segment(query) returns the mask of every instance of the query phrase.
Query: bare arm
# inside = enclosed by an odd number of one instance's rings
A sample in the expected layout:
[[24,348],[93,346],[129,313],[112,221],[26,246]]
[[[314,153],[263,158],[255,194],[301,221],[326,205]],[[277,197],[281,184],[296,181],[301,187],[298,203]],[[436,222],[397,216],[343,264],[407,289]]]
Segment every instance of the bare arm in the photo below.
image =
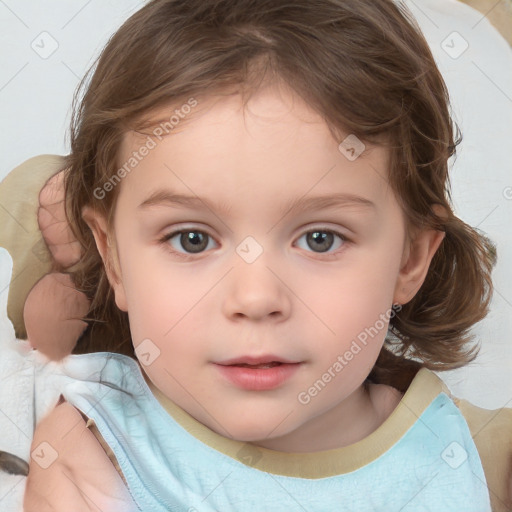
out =
[[68,403],[64,402],[53,409],[37,426],[32,444],[29,472],[24,500],[24,512],[89,512],[101,510],[106,512],[138,510],[122,480],[99,442],[86,426],[85,422],[78,410]]

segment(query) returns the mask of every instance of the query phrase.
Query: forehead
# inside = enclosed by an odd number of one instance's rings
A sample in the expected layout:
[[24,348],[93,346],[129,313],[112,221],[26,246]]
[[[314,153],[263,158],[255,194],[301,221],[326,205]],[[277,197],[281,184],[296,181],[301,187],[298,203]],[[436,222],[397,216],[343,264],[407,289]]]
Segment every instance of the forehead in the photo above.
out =
[[[155,120],[160,120],[154,129],[143,134],[131,131],[124,135],[120,156],[120,166],[136,158],[138,163],[123,181],[122,186],[134,201],[141,201],[158,188],[169,187],[178,192],[201,196],[211,196],[228,202],[234,198],[243,198],[247,201],[283,201],[314,193],[341,192],[363,195],[378,202],[388,194],[387,175],[388,151],[383,147],[364,144],[349,133],[340,140],[334,139],[324,119],[298,96],[289,90],[271,87],[258,91],[245,106],[239,95],[208,98],[197,101],[193,109],[180,109],[179,105],[160,109],[154,115]],[[140,154],[144,146],[151,147],[141,159]],[[340,149],[339,144],[347,137],[348,142]],[[161,121],[174,117],[173,122]],[[364,148],[362,155],[356,155]]]

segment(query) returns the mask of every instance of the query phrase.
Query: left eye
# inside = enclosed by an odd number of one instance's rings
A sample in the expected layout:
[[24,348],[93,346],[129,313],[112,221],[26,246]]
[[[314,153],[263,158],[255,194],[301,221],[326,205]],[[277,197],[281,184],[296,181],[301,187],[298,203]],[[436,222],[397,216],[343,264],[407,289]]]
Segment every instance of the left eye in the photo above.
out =
[[[341,247],[347,240],[342,234],[330,230],[318,229],[308,231],[308,232],[301,236],[298,240],[305,238],[307,246],[315,252],[323,253],[328,251],[333,248],[333,245],[338,245],[334,248],[335,250]],[[337,237],[341,241],[337,244],[334,243]]]

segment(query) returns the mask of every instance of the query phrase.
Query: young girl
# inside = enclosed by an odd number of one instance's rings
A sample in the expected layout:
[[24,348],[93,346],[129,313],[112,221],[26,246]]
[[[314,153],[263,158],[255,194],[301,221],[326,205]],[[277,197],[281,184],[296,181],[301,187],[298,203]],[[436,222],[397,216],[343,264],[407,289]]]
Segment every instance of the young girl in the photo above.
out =
[[65,188],[68,220],[84,254],[70,270],[75,286],[91,300],[89,328],[72,355],[49,369],[62,387],[60,403],[36,426],[24,504],[25,510],[220,511],[278,510],[489,511],[509,508],[511,410],[503,409],[499,419],[453,396],[432,371],[461,367],[477,357],[468,330],[486,314],[492,289],[493,245],[455,216],[449,203],[447,161],[456,148],[445,86],[426,43],[405,10],[388,0],[259,1],[239,0],[154,0],[130,18],[108,42],[76,113],[72,128],[72,151],[66,161]]

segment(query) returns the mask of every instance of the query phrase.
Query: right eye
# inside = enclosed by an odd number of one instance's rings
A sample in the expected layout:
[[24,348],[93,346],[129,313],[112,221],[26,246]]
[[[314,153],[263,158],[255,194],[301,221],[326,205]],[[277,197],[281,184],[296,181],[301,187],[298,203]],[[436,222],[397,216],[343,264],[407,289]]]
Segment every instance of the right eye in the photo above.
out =
[[213,238],[209,234],[199,230],[191,229],[183,229],[174,231],[163,236],[159,241],[159,242],[163,244],[172,252],[185,256],[192,254],[197,254],[202,252],[209,248],[209,240],[213,242]]

